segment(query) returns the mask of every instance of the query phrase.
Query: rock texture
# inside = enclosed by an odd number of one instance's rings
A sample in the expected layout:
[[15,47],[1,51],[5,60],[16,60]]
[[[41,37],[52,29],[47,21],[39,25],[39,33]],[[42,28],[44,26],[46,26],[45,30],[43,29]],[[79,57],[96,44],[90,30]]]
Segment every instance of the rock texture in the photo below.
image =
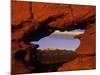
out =
[[[58,71],[67,71],[78,70],[82,70],[95,69],[96,66],[93,64],[97,64],[95,62],[95,56],[87,56],[85,57],[79,57],[70,62],[66,63],[63,64],[62,67],[58,68]],[[92,63],[91,64],[91,62],[92,62]]]
[[76,51],[77,53],[82,54],[95,54],[96,50],[96,41],[95,43],[96,39],[96,29],[95,31],[96,28],[95,23],[93,24],[90,25],[92,26],[87,26],[87,28],[85,30],[85,34],[78,36],[80,38],[81,44],[80,42],[80,46]]
[[[50,71],[61,71],[70,70],[89,69],[94,69],[95,67],[95,6],[86,6],[80,5],[62,4],[53,4],[49,3],[33,2],[14,1],[12,1],[12,7],[11,5],[12,13],[12,72],[13,74],[24,73],[43,72],[38,69],[40,68],[39,66],[45,67],[47,65],[44,65],[40,64],[40,60],[37,60],[37,55],[36,57],[38,45],[33,44],[32,46],[30,43],[32,41],[37,41],[44,37],[49,35],[56,30],[62,30],[60,31],[68,30],[68,31],[76,29],[85,29],[85,33],[83,35],[77,36],[74,38],[79,38],[81,43],[79,48],[76,50],[77,58],[69,62],[60,63],[62,64],[60,66],[56,66],[56,69],[57,70],[53,70],[55,67],[53,64],[54,67],[48,68],[49,69],[44,72]],[[80,57],[82,56],[78,56],[82,54],[84,56]],[[50,65],[47,66],[50,67]],[[38,70],[40,71],[37,71]]]

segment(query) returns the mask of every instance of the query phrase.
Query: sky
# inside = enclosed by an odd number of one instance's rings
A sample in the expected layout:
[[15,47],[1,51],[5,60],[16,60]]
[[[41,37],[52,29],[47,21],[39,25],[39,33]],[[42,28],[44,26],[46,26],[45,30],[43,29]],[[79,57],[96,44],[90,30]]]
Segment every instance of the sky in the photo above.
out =
[[57,30],[50,35],[41,39],[38,41],[32,41],[31,43],[39,44],[39,48],[37,49],[43,49],[41,50],[45,49],[50,48],[56,49],[60,49],[65,50],[63,49],[74,51],[78,48],[80,44],[80,40],[78,38],[74,38],[74,36],[82,34],[86,31],[83,30],[78,29],[71,31],[67,31],[61,32],[58,30]]

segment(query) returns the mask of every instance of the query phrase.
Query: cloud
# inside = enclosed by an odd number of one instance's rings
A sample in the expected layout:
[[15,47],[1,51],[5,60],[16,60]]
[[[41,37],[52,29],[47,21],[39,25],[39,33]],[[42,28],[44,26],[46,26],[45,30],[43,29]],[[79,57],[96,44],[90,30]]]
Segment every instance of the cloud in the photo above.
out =
[[48,37],[53,38],[73,38],[73,36],[78,36],[76,35],[84,34],[84,30],[77,29],[77,30],[70,31],[66,31],[62,32],[58,30],[55,31],[55,32],[48,36]]

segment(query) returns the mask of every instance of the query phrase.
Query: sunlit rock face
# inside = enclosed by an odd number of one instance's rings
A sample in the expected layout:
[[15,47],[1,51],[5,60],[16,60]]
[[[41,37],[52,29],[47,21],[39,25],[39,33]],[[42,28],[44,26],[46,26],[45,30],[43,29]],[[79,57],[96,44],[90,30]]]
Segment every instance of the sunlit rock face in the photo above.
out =
[[34,41],[30,43],[40,44],[39,45],[39,49],[44,50],[49,49],[47,48],[55,49],[68,50],[73,51],[77,50],[75,49],[78,48],[80,44],[80,40],[78,38],[74,38],[74,36],[79,35],[84,33],[84,30],[76,29],[77,30],[69,31],[64,31],[62,32],[58,30],[55,31],[50,35],[39,40],[40,41],[35,41],[34,43]]
[[86,29],[85,34],[77,36],[76,38],[80,38],[80,42],[81,41],[80,45],[77,49],[76,52],[79,54],[95,54],[96,52],[96,41],[95,43],[96,39],[96,29],[95,22],[93,25],[92,23],[90,27],[89,25]]
[[95,64],[95,56],[88,56],[86,57],[78,57],[72,61],[67,63],[67,62],[62,65],[62,67],[58,68],[58,71],[63,71],[76,70],[85,69],[83,70],[92,69],[90,68],[95,69],[96,65]]

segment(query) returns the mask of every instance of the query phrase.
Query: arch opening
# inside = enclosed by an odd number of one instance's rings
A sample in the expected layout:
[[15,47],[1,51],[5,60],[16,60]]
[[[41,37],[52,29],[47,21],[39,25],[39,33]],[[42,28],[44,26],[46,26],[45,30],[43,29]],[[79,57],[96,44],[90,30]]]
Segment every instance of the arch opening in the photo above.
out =
[[63,50],[75,51],[80,45],[80,40],[77,38],[73,38],[76,36],[81,35],[79,34],[84,34],[85,30],[77,29],[70,31],[65,31],[61,32],[63,31],[56,30],[48,36],[45,37],[40,39],[39,41],[33,41],[29,43],[34,44],[38,44],[39,45],[38,49],[43,50],[54,50],[58,49]]

